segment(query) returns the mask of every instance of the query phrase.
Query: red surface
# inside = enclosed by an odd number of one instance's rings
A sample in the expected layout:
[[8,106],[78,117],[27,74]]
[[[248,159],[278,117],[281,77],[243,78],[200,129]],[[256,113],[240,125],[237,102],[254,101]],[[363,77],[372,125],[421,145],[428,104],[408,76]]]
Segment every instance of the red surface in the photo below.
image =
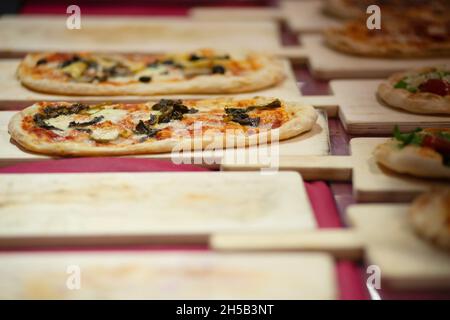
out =
[[182,16],[187,15],[188,11],[193,5],[200,6],[260,6],[268,3],[270,1],[252,0],[230,0],[226,1],[222,0],[217,1],[207,0],[199,0],[195,1],[189,0],[173,0],[169,1],[147,0],[129,0],[124,3],[124,1],[99,0],[63,1],[50,0],[38,1],[26,0],[23,4],[19,13],[26,14],[66,14],[66,10],[69,5],[75,4],[79,6],[82,14],[93,15],[130,15],[163,16]]
[[0,173],[58,173],[93,172],[138,172],[185,171],[209,171],[200,167],[189,165],[176,165],[169,161],[149,159],[125,158],[72,158],[67,159],[44,161],[40,161],[16,164],[8,167],[0,168]]

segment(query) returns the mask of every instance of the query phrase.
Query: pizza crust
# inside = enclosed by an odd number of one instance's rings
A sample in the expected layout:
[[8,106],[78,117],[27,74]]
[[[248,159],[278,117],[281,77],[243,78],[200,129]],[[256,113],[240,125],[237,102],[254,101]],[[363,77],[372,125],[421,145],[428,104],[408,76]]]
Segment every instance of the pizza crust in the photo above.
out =
[[40,78],[32,73],[37,60],[37,55],[30,54],[26,56],[19,66],[17,71],[17,75],[22,84],[31,89],[42,92],[66,95],[86,95],[99,96],[106,95],[110,96],[117,95],[135,95],[180,94],[195,94],[234,93],[254,91],[276,85],[285,78],[284,71],[281,61],[272,57],[264,55],[251,53],[251,54],[262,67],[255,71],[249,72],[244,75],[235,76],[218,74],[197,76],[191,79],[177,81],[123,84],[102,84],[69,82],[49,79]]
[[441,155],[432,149],[411,145],[399,149],[399,143],[393,139],[376,147],[374,154],[375,160],[380,164],[389,169],[398,173],[405,174],[425,178],[433,178],[450,179],[450,167],[445,166]]
[[398,89],[393,86],[405,77],[414,74],[431,71],[431,67],[428,68],[424,68],[413,71],[397,73],[389,77],[387,81],[380,84],[377,92],[379,97],[390,106],[406,110],[410,112],[424,114],[450,114],[450,95],[445,96],[441,96],[431,93],[423,92],[413,93],[405,89]]
[[[109,156],[130,155],[163,153],[175,151],[185,151],[205,149],[214,146],[227,146],[231,147],[238,146],[242,147],[247,146],[269,143],[274,139],[285,140],[311,130],[317,120],[318,115],[314,108],[311,106],[295,102],[283,102],[286,111],[288,112],[290,119],[278,128],[251,135],[209,135],[196,138],[170,138],[162,140],[156,140],[130,145],[104,146],[86,145],[86,143],[72,142],[56,142],[52,143],[40,140],[26,132],[22,127],[22,122],[25,116],[33,115],[39,110],[39,106],[35,104],[19,112],[13,116],[9,123],[8,130],[13,140],[26,149],[33,152],[54,156]],[[268,103],[273,101],[273,98],[264,98],[258,97],[258,101]],[[217,99],[218,103],[223,103],[223,99]]]
[[422,237],[430,241],[438,246],[450,251],[450,189],[441,189],[439,190],[433,190],[422,195],[415,199],[409,210],[409,220],[415,231]]

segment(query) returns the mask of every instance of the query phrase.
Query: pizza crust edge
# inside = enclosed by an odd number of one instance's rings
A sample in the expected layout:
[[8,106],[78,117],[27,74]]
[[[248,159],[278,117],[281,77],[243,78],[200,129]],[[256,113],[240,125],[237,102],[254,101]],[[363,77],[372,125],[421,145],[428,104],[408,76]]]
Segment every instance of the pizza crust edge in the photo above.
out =
[[393,139],[379,145],[374,150],[373,155],[377,163],[395,172],[403,174],[407,174],[418,177],[425,178],[433,178],[450,179],[450,167],[445,166],[442,161],[442,156],[438,153],[431,149],[417,146],[409,145],[400,149],[397,142]]

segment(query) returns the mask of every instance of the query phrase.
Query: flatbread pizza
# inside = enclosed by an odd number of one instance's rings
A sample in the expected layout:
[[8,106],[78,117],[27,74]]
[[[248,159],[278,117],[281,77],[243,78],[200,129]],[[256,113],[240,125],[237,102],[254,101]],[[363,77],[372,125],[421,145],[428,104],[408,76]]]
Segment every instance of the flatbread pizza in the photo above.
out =
[[406,110],[413,113],[434,114],[450,114],[450,65],[441,65],[443,66],[428,67],[394,74],[386,81],[380,84],[378,88],[378,96],[386,103],[390,106]]
[[170,152],[176,150],[190,150],[210,148],[217,149],[268,143],[276,139],[285,140],[310,130],[314,125],[318,116],[313,107],[293,102],[287,102],[272,98],[255,97],[251,99],[239,100],[228,99],[188,100],[169,100],[165,99],[155,102],[129,104],[117,103],[106,103],[94,105],[63,102],[42,102],[36,103],[13,116],[9,124],[9,132],[13,140],[22,147],[29,151],[56,156],[100,156],[144,154]]
[[365,19],[357,20],[346,23],[342,26],[331,28],[325,31],[325,41],[327,45],[334,49],[348,54],[371,57],[400,58],[441,57],[450,56],[450,22],[445,20],[433,20],[417,18],[413,19],[398,17],[395,19],[382,19],[381,29],[368,29],[366,23]]
[[422,237],[428,240],[439,247],[450,250],[450,188],[440,188],[423,194],[414,200],[409,210],[409,219],[415,231]]
[[425,178],[450,179],[450,129],[418,129],[409,133],[400,133],[397,127],[394,133],[394,138],[378,146],[374,151],[374,156],[377,163],[395,172]]
[[109,54],[82,52],[72,53],[36,53],[28,54],[21,63],[17,71],[18,77],[23,85],[37,91],[67,95],[129,95],[184,94],[232,93],[253,91],[276,85],[284,79],[284,71],[280,61],[270,56],[256,53],[220,53],[210,49],[203,49],[187,53],[175,54]]

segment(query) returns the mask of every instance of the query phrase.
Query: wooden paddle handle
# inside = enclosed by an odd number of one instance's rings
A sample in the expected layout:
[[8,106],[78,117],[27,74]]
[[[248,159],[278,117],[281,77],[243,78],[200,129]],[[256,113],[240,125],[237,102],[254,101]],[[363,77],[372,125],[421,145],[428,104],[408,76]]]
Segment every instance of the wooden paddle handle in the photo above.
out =
[[306,63],[308,58],[308,54],[307,50],[303,47],[299,46],[287,46],[276,50],[273,53],[277,56],[281,57],[282,58],[286,58],[296,63]]
[[[318,180],[341,181],[347,181],[351,180],[352,171],[353,165],[351,156],[281,156],[278,160],[278,169],[285,171],[296,171],[300,173],[304,180]],[[226,171],[251,171],[260,170],[266,167],[264,164],[258,163],[235,163],[233,159],[223,158],[221,165],[221,170]]]
[[253,234],[216,234],[211,236],[209,244],[213,250],[222,251],[310,251],[325,252],[330,254],[339,259],[349,259],[356,260],[362,258],[364,247],[363,241],[359,237],[355,231],[347,229],[325,229],[321,230],[291,233],[273,234],[275,233]]

